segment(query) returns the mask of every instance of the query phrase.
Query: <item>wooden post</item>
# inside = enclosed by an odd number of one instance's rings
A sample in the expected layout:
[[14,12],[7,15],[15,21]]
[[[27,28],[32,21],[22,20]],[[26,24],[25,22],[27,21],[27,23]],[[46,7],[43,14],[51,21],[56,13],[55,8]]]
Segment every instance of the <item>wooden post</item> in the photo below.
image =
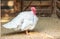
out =
[[57,0],[54,0],[53,3],[54,10],[53,13],[56,14],[56,8],[57,10],[56,4]]
[[21,0],[21,11],[23,11],[23,0]]
[[16,0],[14,0],[14,14],[16,11],[15,10]]

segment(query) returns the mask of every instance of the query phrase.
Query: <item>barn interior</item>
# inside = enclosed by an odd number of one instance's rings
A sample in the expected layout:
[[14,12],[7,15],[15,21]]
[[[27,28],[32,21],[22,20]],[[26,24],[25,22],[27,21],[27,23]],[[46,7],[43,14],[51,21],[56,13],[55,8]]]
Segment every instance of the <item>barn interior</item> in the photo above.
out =
[[[1,16],[1,21],[0,19],[1,25],[1,39],[60,39],[60,0],[1,0],[0,4],[1,8],[0,10],[1,14],[0,12]],[[33,29],[35,30],[30,31],[30,35],[28,36],[23,33],[25,32],[18,31],[20,30],[16,31],[12,29],[7,29],[2,26],[4,24],[10,21],[15,17],[21,12],[26,11],[30,11],[30,7],[32,7],[32,6],[36,7],[37,11],[37,16],[39,19],[37,24],[35,28]],[[39,35],[39,36],[38,37],[38,35]],[[29,37],[30,36],[32,37]]]

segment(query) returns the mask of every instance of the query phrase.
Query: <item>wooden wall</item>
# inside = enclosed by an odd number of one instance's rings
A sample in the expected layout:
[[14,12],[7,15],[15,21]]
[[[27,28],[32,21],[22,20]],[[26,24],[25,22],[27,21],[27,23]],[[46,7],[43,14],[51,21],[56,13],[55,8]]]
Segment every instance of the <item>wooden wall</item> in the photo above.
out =
[[[6,13],[7,14],[11,16],[16,16],[19,12],[29,10],[31,9],[29,8],[33,6],[36,7],[37,11],[37,14],[38,16],[42,16],[46,17],[44,16],[49,17],[54,13],[60,16],[60,0],[2,0],[1,7],[2,5],[2,15],[3,17]],[[8,3],[9,1],[13,2],[13,5],[9,6]],[[5,7],[5,8],[4,9],[4,7]],[[3,14],[4,14],[4,15],[3,16]]]

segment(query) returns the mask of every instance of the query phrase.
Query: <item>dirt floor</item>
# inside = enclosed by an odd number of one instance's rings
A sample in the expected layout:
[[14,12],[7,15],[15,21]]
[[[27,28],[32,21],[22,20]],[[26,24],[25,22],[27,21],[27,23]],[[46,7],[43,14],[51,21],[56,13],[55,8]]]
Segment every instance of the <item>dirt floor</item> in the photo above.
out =
[[[26,35],[25,32],[22,33],[22,32],[17,31],[17,34],[16,31],[14,31],[13,29],[9,30],[2,27],[1,27],[1,34],[2,36],[1,36],[1,39],[60,39],[60,19],[58,19],[56,15],[54,15],[54,16],[52,15],[52,17],[39,17],[39,20],[35,28],[34,31],[32,31],[29,33],[29,35]],[[12,34],[6,34],[6,33],[12,33]],[[4,24],[3,22],[2,24]],[[13,33],[12,32],[13,32]],[[5,34],[5,35],[4,35]]]

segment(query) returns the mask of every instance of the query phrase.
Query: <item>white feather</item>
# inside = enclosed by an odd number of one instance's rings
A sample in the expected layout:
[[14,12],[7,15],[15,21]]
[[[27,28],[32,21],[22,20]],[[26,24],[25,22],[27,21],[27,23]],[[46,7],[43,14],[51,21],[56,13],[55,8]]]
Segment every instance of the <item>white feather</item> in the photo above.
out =
[[27,11],[19,13],[16,17],[9,22],[3,25],[3,27],[10,29],[13,28],[17,28],[17,26],[19,30],[20,29],[23,31],[28,29],[29,30],[35,29],[34,28],[37,23],[38,19],[36,15],[34,15],[32,11]]

